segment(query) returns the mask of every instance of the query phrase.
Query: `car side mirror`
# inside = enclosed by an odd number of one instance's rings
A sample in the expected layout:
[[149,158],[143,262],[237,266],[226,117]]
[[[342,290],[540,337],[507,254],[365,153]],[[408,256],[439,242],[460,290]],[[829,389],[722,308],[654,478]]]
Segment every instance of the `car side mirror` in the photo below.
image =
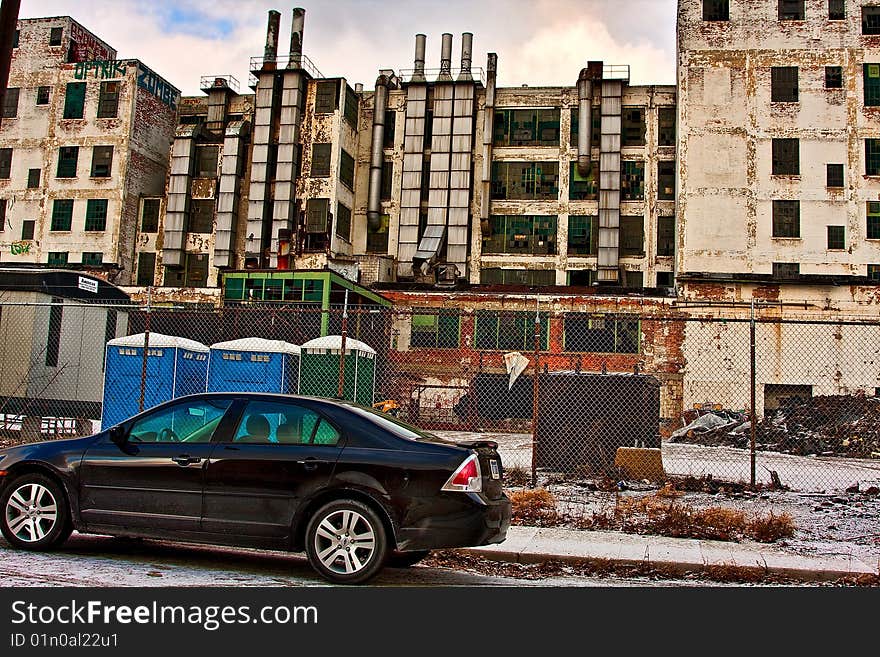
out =
[[109,437],[112,442],[120,447],[126,443],[126,433],[125,428],[121,425],[116,425],[111,427],[109,431]]

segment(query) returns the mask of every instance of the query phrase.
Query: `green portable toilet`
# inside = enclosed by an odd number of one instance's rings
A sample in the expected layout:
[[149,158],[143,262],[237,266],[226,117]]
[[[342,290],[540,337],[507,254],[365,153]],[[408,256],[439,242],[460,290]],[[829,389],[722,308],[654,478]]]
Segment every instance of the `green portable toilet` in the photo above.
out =
[[[300,362],[300,377],[299,394],[331,398],[338,398],[342,336],[332,335],[314,339],[301,345]],[[376,351],[368,345],[355,339],[347,338],[345,346],[345,368],[343,398],[367,406],[373,406],[376,369]]]

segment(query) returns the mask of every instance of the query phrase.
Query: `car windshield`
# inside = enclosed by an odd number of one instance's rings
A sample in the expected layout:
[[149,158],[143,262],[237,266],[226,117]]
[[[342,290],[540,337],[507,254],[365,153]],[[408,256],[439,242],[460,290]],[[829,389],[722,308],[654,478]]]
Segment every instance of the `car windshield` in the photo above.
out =
[[407,439],[417,441],[440,442],[448,442],[433,434],[424,431],[416,427],[375,409],[352,404],[346,404],[346,407],[357,414],[375,423],[397,436]]

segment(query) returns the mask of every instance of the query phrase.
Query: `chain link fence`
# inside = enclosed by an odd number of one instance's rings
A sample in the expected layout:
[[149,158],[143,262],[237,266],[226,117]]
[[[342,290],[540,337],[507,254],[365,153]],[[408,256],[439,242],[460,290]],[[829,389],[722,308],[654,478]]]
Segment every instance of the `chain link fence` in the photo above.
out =
[[634,314],[444,308],[329,307],[301,304],[215,307],[88,304],[57,300],[53,302],[1,302],[2,372],[0,379],[0,441],[8,443],[87,435],[172,398],[205,390],[295,393],[349,399],[453,440],[485,438],[497,441],[509,478],[534,485],[546,480],[705,478],[804,491],[844,489],[856,482],[880,483],[880,322],[688,317],[677,311]]

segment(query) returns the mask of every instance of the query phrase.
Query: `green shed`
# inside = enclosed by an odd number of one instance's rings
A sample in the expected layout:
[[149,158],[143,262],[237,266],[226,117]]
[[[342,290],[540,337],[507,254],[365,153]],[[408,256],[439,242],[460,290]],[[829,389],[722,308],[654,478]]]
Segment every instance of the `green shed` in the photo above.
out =
[[[330,398],[338,398],[342,344],[342,336],[332,335],[314,339],[301,345],[299,394]],[[373,406],[376,372],[376,351],[368,345],[358,340],[347,338],[345,346],[345,366],[343,388],[343,398],[367,406]]]

